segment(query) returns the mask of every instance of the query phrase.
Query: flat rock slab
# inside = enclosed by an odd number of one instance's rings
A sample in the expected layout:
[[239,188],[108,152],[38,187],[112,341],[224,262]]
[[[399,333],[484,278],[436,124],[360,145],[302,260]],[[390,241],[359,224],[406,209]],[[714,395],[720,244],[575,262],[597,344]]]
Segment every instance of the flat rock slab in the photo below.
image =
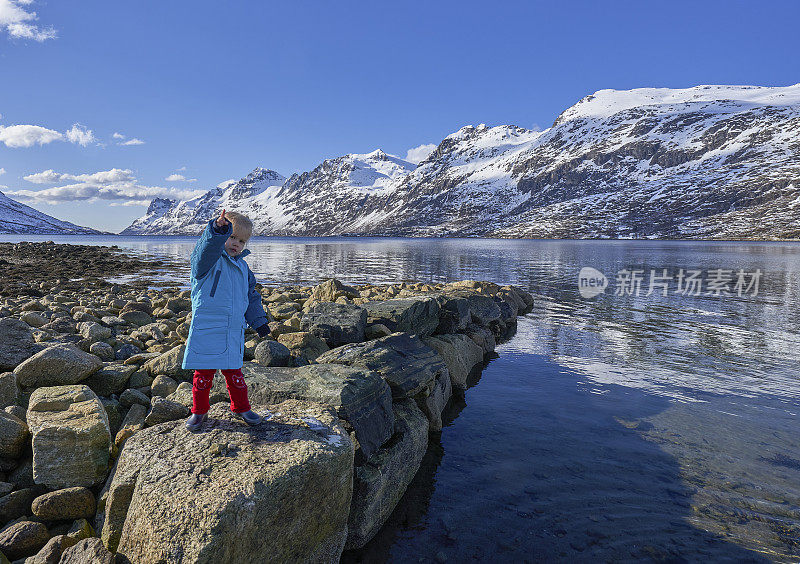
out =
[[289,400],[278,405],[254,406],[256,412],[268,407],[274,417],[251,428],[222,405],[211,406],[210,419],[197,434],[187,431],[182,421],[164,423],[138,432],[127,441],[110,482],[101,537],[106,547],[134,562],[233,562],[245,564],[267,562],[338,562],[345,542],[353,476],[353,444],[339,422],[335,409],[322,404]]
[[326,302],[313,305],[309,311],[305,313],[301,319],[301,327],[303,331],[307,331],[321,339],[331,348],[350,343],[364,342],[365,338],[364,334],[367,318],[367,310],[356,305]]
[[317,363],[333,363],[364,367],[379,373],[390,386],[394,398],[412,397],[420,394],[427,395],[433,388],[436,375],[448,369],[437,353],[421,341],[416,335],[407,333],[394,333],[388,336],[364,343],[346,345],[332,350],[318,357]]
[[46,386],[57,386],[75,384],[85,379],[103,367],[102,361],[95,355],[85,352],[70,344],[57,344],[49,347],[35,354],[17,366],[14,370],[19,385],[24,388],[36,388]]
[[373,323],[381,323],[394,332],[410,332],[421,336],[433,334],[439,324],[440,299],[436,297],[421,296],[421,297],[396,298],[383,301],[373,301],[362,304],[368,313],[368,322]]
[[36,484],[43,484],[53,489],[81,486],[89,487],[103,481],[108,474],[111,445],[110,425],[105,409],[95,393],[85,385],[71,385],[39,388],[31,394],[27,415],[27,421],[32,436],[33,458],[33,477]]
[[276,403],[289,398],[322,402],[336,408],[337,414],[351,425],[364,457],[368,457],[392,436],[394,425],[391,390],[379,373],[360,367],[352,367],[339,364],[317,364],[296,368],[266,367],[246,362],[243,371],[248,387],[250,401],[257,403]]

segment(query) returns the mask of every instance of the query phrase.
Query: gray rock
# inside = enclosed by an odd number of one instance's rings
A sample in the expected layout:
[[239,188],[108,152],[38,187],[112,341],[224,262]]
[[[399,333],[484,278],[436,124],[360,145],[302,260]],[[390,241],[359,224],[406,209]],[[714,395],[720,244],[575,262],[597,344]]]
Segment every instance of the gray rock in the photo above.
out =
[[34,555],[49,541],[49,534],[45,525],[41,523],[30,521],[20,521],[8,527],[0,532],[0,549],[9,559],[14,560],[24,557]]
[[[266,406],[276,415],[256,427],[249,427],[222,405],[211,406],[209,428],[202,433],[190,433],[180,420],[142,430],[127,441],[110,482],[101,537],[106,546],[133,562],[173,561],[178,553],[183,561],[255,563],[267,561],[338,562],[345,541],[352,490],[353,445],[330,406],[289,400],[281,404]],[[318,432],[303,423],[302,416],[319,423]]]
[[48,323],[48,319],[39,313],[31,311],[23,314],[20,319],[32,327],[39,328]]
[[338,297],[343,296],[351,298],[355,298],[360,296],[359,292],[356,288],[344,284],[336,278],[331,278],[314,287],[311,294],[310,299],[316,302],[334,302]]
[[50,521],[72,520],[91,517],[95,514],[96,505],[94,496],[90,490],[84,487],[72,487],[46,493],[34,499],[31,506],[33,514],[43,520]]
[[378,323],[373,323],[366,326],[365,329],[365,340],[371,340],[379,338],[390,335],[392,331],[382,324]]
[[38,486],[31,488],[23,488],[12,492],[0,498],[0,524],[4,524],[8,522],[30,514],[32,501],[43,492],[43,488]]
[[140,311],[127,311],[118,315],[125,323],[137,326],[145,325],[151,323],[153,320],[151,316],[148,313]]
[[431,430],[438,431],[442,429],[442,422],[441,415],[452,394],[452,386],[448,371],[443,370],[437,374],[433,388],[427,396],[418,400],[419,406],[428,419]]
[[189,416],[190,410],[185,406],[179,403],[156,396],[151,399],[151,409],[145,420],[145,426],[151,426],[170,421],[174,421],[179,419],[183,419]]
[[0,373],[0,408],[18,404],[20,391],[17,381],[16,375],[12,372],[7,372],[3,373]]
[[109,398],[99,397],[100,400],[104,408],[109,421],[109,426],[112,437],[114,436],[121,426],[122,418],[121,407],[118,400],[116,400]]
[[85,321],[78,324],[78,331],[81,336],[93,342],[99,341],[110,338],[112,335],[112,331],[110,327],[106,327],[96,322],[90,321]]
[[159,375],[164,375],[183,380],[191,378],[193,374],[193,370],[181,368],[184,355],[185,345],[181,345],[161,354],[157,357],[149,360],[144,364],[143,368],[152,376]]
[[396,506],[419,468],[428,445],[428,420],[412,400],[406,399],[394,403],[395,425],[397,440],[393,440],[387,448],[382,448],[363,464],[355,468],[353,498],[348,523],[347,549],[357,549],[362,547],[377,533]]
[[423,338],[424,343],[438,352],[447,366],[453,387],[463,390],[467,388],[467,377],[475,365],[483,361],[485,350],[465,334],[442,334]]
[[77,541],[72,539],[66,535],[56,535],[50,539],[40,551],[36,555],[25,560],[25,564],[58,564],[64,550],[74,545]]
[[301,330],[309,332],[325,341],[329,348],[333,348],[344,344],[361,342],[365,340],[365,328],[367,317],[367,309],[354,305],[325,302],[313,305],[309,311],[305,313],[301,319]]
[[101,319],[101,323],[107,326],[114,327],[127,324],[125,320],[117,316],[103,316]]
[[11,414],[4,411],[0,411],[0,457],[17,458],[23,453],[23,450],[27,443],[29,432],[26,422]]
[[436,375],[440,372],[447,369],[438,354],[425,344],[415,335],[407,333],[393,333],[392,335],[364,343],[346,345],[332,350],[318,357],[317,363],[334,363],[366,367],[379,373],[389,384],[394,398],[412,397],[421,394],[427,395],[433,388]]
[[282,344],[288,348],[293,358],[293,362],[299,365],[306,364],[315,359],[329,349],[325,342],[308,332],[292,332],[282,334],[278,336],[278,342]]
[[28,455],[19,462],[16,467],[8,476],[8,480],[18,488],[27,488],[35,486],[33,475],[33,460],[31,455]]
[[149,387],[153,384],[154,378],[148,374],[146,370],[142,369],[139,369],[131,375],[128,381],[128,386],[132,388],[136,388]]
[[114,355],[115,360],[126,360],[131,357],[137,354],[141,353],[141,349],[135,345],[129,344],[122,344],[116,351]]
[[485,354],[494,351],[496,344],[496,340],[493,332],[488,328],[472,323],[470,323],[464,332],[473,342],[482,348]]
[[284,345],[268,338],[257,345],[254,353],[255,361],[264,366],[277,367],[282,367],[289,366],[291,358],[291,351]]
[[467,298],[470,305],[470,312],[473,322],[484,327],[488,327],[500,320],[501,316],[500,306],[491,297],[479,294],[470,294]]
[[89,348],[89,352],[94,355],[99,357],[102,361],[109,361],[114,360],[115,354],[112,346],[105,342],[99,341],[91,344]]
[[103,544],[99,538],[88,538],[78,542],[73,546],[66,549],[62,554],[59,564],[84,564],[88,563],[97,564],[112,564],[115,560],[113,555]]
[[119,430],[115,435],[114,441],[116,446],[121,448],[126,440],[131,436],[143,428],[145,424],[145,418],[149,409],[146,406],[138,404],[131,405],[122,422]]
[[439,324],[434,333],[455,333],[466,328],[471,321],[470,302],[465,296],[442,295],[440,299],[441,308],[439,314]]
[[368,322],[373,323],[381,323],[394,332],[408,332],[423,336],[432,334],[439,324],[439,314],[440,308],[439,301],[434,297],[411,297],[407,298],[398,298],[382,301],[370,301],[361,305],[368,311]]
[[113,394],[119,394],[123,392],[130,377],[136,370],[136,366],[132,366],[112,363],[105,363],[102,368],[81,382],[90,387],[97,395],[107,397]]
[[178,388],[178,382],[168,376],[158,375],[153,380],[151,384],[151,396],[157,396],[166,397],[173,393]]
[[367,369],[333,364],[316,364],[297,368],[263,367],[249,362],[243,369],[251,403],[276,403],[289,398],[321,402],[336,408],[338,416],[352,427],[363,456],[367,458],[392,436],[394,424],[391,402],[391,391],[380,375]]
[[2,410],[12,415],[13,415],[27,423],[27,413],[26,409],[19,405],[10,405],[12,406],[7,406]]
[[36,343],[29,325],[23,321],[8,317],[0,318],[0,371],[7,371],[14,370],[18,365],[38,352],[42,350],[43,346]]
[[102,361],[94,355],[84,352],[72,345],[66,344],[58,344],[49,347],[32,356],[17,366],[14,371],[17,377],[18,384],[22,387],[35,388],[46,386],[54,386],[74,384],[86,378],[98,370],[102,368]]
[[103,481],[108,474],[111,445],[110,425],[104,407],[94,393],[85,385],[64,386],[39,388],[31,394],[27,418],[32,437],[34,482],[44,484],[53,489],[77,486],[91,486]]
[[134,404],[139,404],[149,408],[150,404],[150,398],[140,391],[136,389],[126,389],[121,395],[119,399],[120,404],[123,408],[127,408]]

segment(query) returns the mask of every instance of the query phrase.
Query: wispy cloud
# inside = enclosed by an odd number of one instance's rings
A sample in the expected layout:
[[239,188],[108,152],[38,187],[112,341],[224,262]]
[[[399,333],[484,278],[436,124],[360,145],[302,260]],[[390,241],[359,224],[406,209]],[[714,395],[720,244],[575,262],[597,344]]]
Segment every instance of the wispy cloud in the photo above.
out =
[[195,178],[187,178],[181,174],[173,173],[166,177],[164,181],[173,182],[194,182],[198,180]]
[[118,132],[114,132],[112,135],[113,138],[120,141],[116,145],[125,146],[143,145],[142,144],[146,143],[140,139],[136,138],[132,138],[125,141],[121,141],[127,138],[127,136]]
[[39,184],[44,184],[68,181],[75,181],[87,183],[104,184],[109,184],[117,182],[130,182],[136,180],[131,169],[114,169],[87,174],[76,175],[65,173],[58,173],[51,169],[38,173],[28,175],[23,178],[29,182]]
[[93,131],[88,129],[81,125],[76,123],[77,124],[73,124],[72,128],[65,133],[67,140],[85,147],[96,140],[94,136]]
[[0,168],[0,175],[2,175],[6,173],[6,172],[5,168],[1,167]]
[[408,150],[405,159],[407,161],[417,164],[426,159],[438,146],[434,144],[423,144]]
[[40,42],[55,38],[58,34],[52,26],[42,27],[34,23],[38,18],[38,14],[25,7],[32,5],[33,0],[0,0],[0,31],[4,31],[14,38],[34,40]]

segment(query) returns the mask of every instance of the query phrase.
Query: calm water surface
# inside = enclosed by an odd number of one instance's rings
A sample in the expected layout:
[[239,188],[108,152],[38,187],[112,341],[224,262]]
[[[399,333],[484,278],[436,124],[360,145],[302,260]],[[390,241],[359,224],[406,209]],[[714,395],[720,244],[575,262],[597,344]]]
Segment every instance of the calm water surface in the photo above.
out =
[[[449,404],[445,429],[433,438],[419,473],[384,529],[364,550],[344,554],[345,562],[571,561],[800,561],[800,245],[791,243],[716,243],[639,241],[519,241],[474,239],[331,238],[252,238],[250,266],[264,284],[313,283],[332,275],[346,282],[448,281],[468,278],[515,284],[535,294],[535,310],[519,320],[517,332],[475,376],[473,386]],[[39,240],[107,244],[186,261],[195,241],[192,237],[6,237],[2,240]],[[762,273],[757,294],[707,295],[705,284],[716,269]],[[662,290],[647,295],[650,269],[675,277],[681,269],[701,271],[702,295],[679,294],[675,278]],[[578,295],[577,274],[588,265],[610,277],[610,288],[590,300]],[[641,295],[616,295],[615,275],[624,269],[645,271]],[[165,274],[188,284],[186,267]]]

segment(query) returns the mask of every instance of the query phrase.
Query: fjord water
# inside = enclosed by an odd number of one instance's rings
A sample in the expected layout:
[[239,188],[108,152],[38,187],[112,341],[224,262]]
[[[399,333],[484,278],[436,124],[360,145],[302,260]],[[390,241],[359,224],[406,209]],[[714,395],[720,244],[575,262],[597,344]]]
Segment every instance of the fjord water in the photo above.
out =
[[[468,558],[489,561],[799,561],[800,549],[800,245],[793,243],[357,238],[252,238],[250,267],[264,284],[313,283],[331,275],[350,283],[473,279],[515,284],[535,294],[534,311],[519,319],[516,332],[474,376],[471,387],[450,402],[443,431],[433,436],[419,472],[384,528],[363,550],[345,553],[343,562],[457,562]],[[660,289],[647,296],[650,269],[670,275],[697,269],[707,281],[716,269],[763,273],[758,290],[736,295],[680,295],[673,279],[665,297]],[[185,264],[195,242],[193,238],[5,236],[5,240],[43,240],[110,245],[175,258]],[[594,298],[582,298],[576,279],[581,267],[593,267],[610,277],[611,287]],[[641,295],[615,295],[615,275],[624,269],[645,271]],[[188,282],[185,266],[164,274]]]

